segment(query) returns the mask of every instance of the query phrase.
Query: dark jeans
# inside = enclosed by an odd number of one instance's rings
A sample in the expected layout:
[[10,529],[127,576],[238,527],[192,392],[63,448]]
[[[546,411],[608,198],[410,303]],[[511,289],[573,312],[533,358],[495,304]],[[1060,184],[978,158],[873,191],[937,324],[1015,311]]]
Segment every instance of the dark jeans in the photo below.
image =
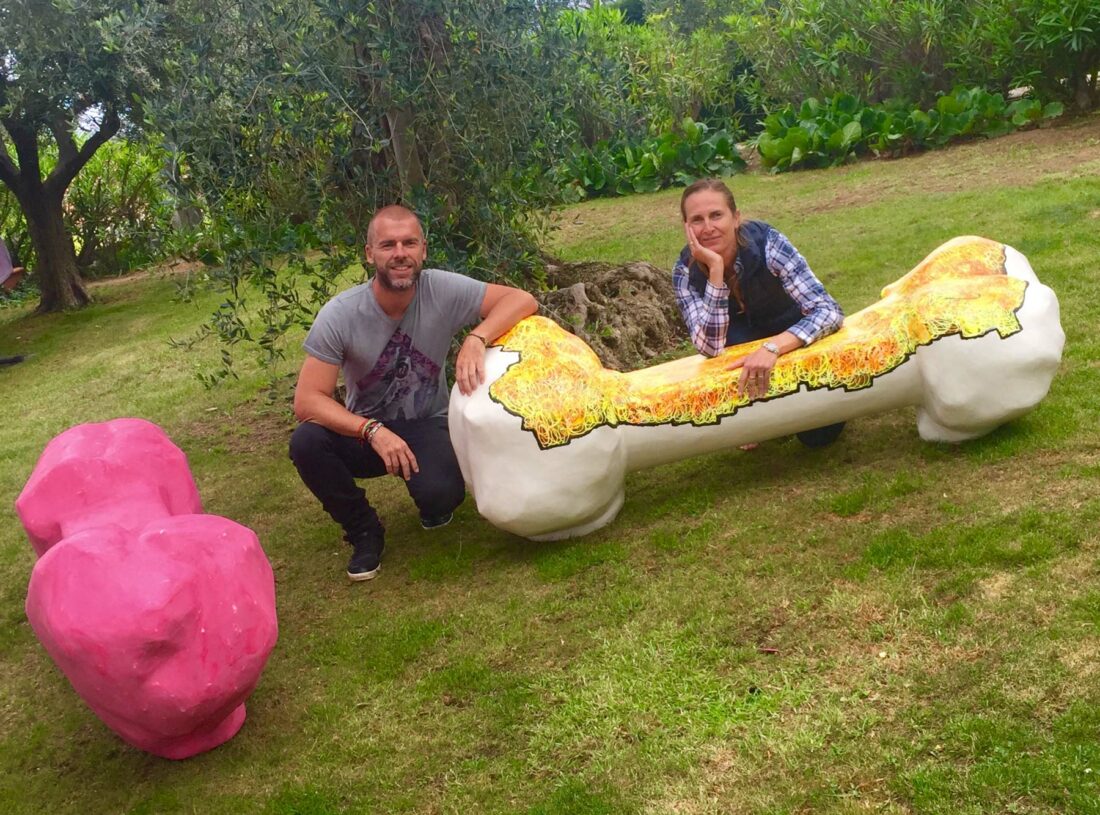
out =
[[[324,509],[344,530],[349,537],[381,528],[377,514],[368,502],[364,490],[357,485],[356,478],[373,478],[387,474],[384,463],[369,445],[362,444],[356,439],[338,434],[315,423],[307,422],[296,427],[290,442],[290,456],[304,483],[320,501]],[[386,427],[405,440],[415,456],[419,469],[405,484],[423,518],[437,518],[453,511],[465,498],[465,485],[450,440],[446,416],[419,420],[394,420],[386,423]]]
[[[833,443],[844,429],[845,423],[841,422],[797,433],[796,436],[802,444],[810,448],[821,448]],[[727,334],[727,346],[763,339],[771,334],[751,327],[745,320],[735,321],[731,317],[731,321]]]
[[796,436],[802,444],[810,448],[817,448],[824,447],[834,442],[839,436],[845,426],[846,422],[841,422],[797,433]]

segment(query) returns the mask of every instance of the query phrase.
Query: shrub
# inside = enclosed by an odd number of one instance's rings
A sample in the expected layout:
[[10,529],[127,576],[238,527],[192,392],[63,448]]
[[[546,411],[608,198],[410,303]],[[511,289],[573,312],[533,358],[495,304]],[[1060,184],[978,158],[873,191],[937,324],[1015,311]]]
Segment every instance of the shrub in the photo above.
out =
[[875,102],[898,96],[928,104],[936,93],[950,89],[957,81],[951,62],[951,32],[971,26],[972,0],[771,0],[743,0],[740,11],[725,18],[733,36],[750,59],[767,92],[775,99],[792,100],[846,93]]
[[596,0],[588,9],[566,9],[558,18],[557,33],[564,39],[569,67],[566,89],[569,101],[564,118],[577,129],[577,139],[587,148],[626,132],[632,140],[669,131],[686,117],[697,120],[705,110],[710,121],[726,124],[737,120],[739,92],[746,67],[735,43],[718,30],[702,29],[687,33],[679,32],[665,15],[651,15],[643,24],[629,23],[622,10]]
[[867,107],[851,95],[839,94],[823,103],[810,97],[797,108],[790,104],[767,117],[757,143],[763,164],[777,172],[798,167],[820,167],[836,165],[860,153],[870,152],[876,155],[900,155],[916,149],[941,146],[953,140],[974,136],[993,137],[1062,113],[1062,107],[1058,102],[1043,106],[1035,99],[1020,99],[1008,104],[1002,95],[975,88],[956,88],[952,93],[941,96],[931,110],[910,109],[895,102]]
[[99,149],[68,189],[65,204],[65,214],[78,248],[77,262],[83,274],[92,277],[121,274],[162,259],[166,239],[172,230],[171,221],[173,209],[166,185],[167,155],[161,148],[148,143],[115,139]]
[[[84,276],[99,277],[124,273],[163,258],[172,231],[171,220],[173,210],[164,172],[167,161],[165,152],[151,143],[116,138],[100,147],[67,189],[64,204],[65,223],[75,245],[79,269]],[[33,269],[36,264],[34,249],[25,219],[13,194],[5,187],[0,187],[0,234],[19,263]],[[42,152],[42,172],[49,173],[57,163],[56,147]]]
[[1020,85],[1034,88],[1043,98],[1071,102],[1084,111],[1100,104],[1100,4],[1092,0],[822,0],[740,0],[724,21],[771,98],[785,101],[847,93],[875,103],[897,96],[929,107],[936,96],[958,85],[979,86],[1005,92]]
[[738,152],[732,136],[725,130],[711,130],[705,125],[689,118],[681,122],[680,129],[632,143],[625,140],[600,142],[590,149],[578,145],[556,171],[556,176],[565,189],[565,196],[573,201],[590,196],[611,196],[654,191],[673,185],[686,185],[701,177],[731,174],[745,165]]

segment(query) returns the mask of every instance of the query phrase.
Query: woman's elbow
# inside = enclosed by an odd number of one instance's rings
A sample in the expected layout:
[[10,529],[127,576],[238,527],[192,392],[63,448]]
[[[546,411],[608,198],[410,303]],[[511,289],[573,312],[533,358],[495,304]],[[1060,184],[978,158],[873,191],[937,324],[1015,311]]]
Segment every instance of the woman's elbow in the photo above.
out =
[[700,355],[710,358],[718,356],[724,349],[723,347],[718,347],[708,342],[705,340],[693,340],[693,344]]

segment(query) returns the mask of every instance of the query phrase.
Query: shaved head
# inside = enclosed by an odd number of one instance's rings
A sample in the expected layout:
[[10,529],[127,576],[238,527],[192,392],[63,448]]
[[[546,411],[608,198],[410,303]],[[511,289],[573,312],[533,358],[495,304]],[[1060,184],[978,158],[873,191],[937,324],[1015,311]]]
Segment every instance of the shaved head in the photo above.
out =
[[366,239],[367,245],[373,245],[376,232],[376,223],[382,221],[405,221],[410,220],[415,221],[421,238],[423,238],[423,230],[418,217],[413,211],[404,206],[395,204],[386,206],[375,212],[368,225]]
[[365,256],[368,263],[374,266],[376,272],[375,280],[380,289],[392,292],[405,292],[414,290],[427,255],[426,243],[421,223],[415,213],[403,206],[391,205],[377,211],[368,226]]

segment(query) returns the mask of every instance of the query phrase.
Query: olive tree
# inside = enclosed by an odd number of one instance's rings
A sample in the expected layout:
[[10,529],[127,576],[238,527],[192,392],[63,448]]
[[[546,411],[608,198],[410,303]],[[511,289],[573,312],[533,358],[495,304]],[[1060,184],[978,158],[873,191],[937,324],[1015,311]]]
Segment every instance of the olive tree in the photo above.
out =
[[229,294],[207,328],[229,346],[258,347],[265,362],[276,356],[281,335],[294,323],[307,322],[360,251],[365,220],[382,204],[401,202],[420,212],[428,232],[431,262],[480,277],[525,281],[542,267],[537,242],[557,192],[547,170],[573,135],[562,112],[568,84],[565,42],[552,24],[563,0],[241,0],[227,10],[223,23],[189,45],[172,88],[148,114],[185,167],[191,191],[215,226],[218,278]]
[[66,191],[97,150],[123,128],[141,124],[143,100],[160,87],[169,57],[174,4],[144,0],[5,0],[0,6],[0,181],[10,189],[24,215],[37,261],[35,271],[41,293],[40,311],[53,311],[84,306],[90,298],[79,273],[72,237],[66,226],[63,209]]

